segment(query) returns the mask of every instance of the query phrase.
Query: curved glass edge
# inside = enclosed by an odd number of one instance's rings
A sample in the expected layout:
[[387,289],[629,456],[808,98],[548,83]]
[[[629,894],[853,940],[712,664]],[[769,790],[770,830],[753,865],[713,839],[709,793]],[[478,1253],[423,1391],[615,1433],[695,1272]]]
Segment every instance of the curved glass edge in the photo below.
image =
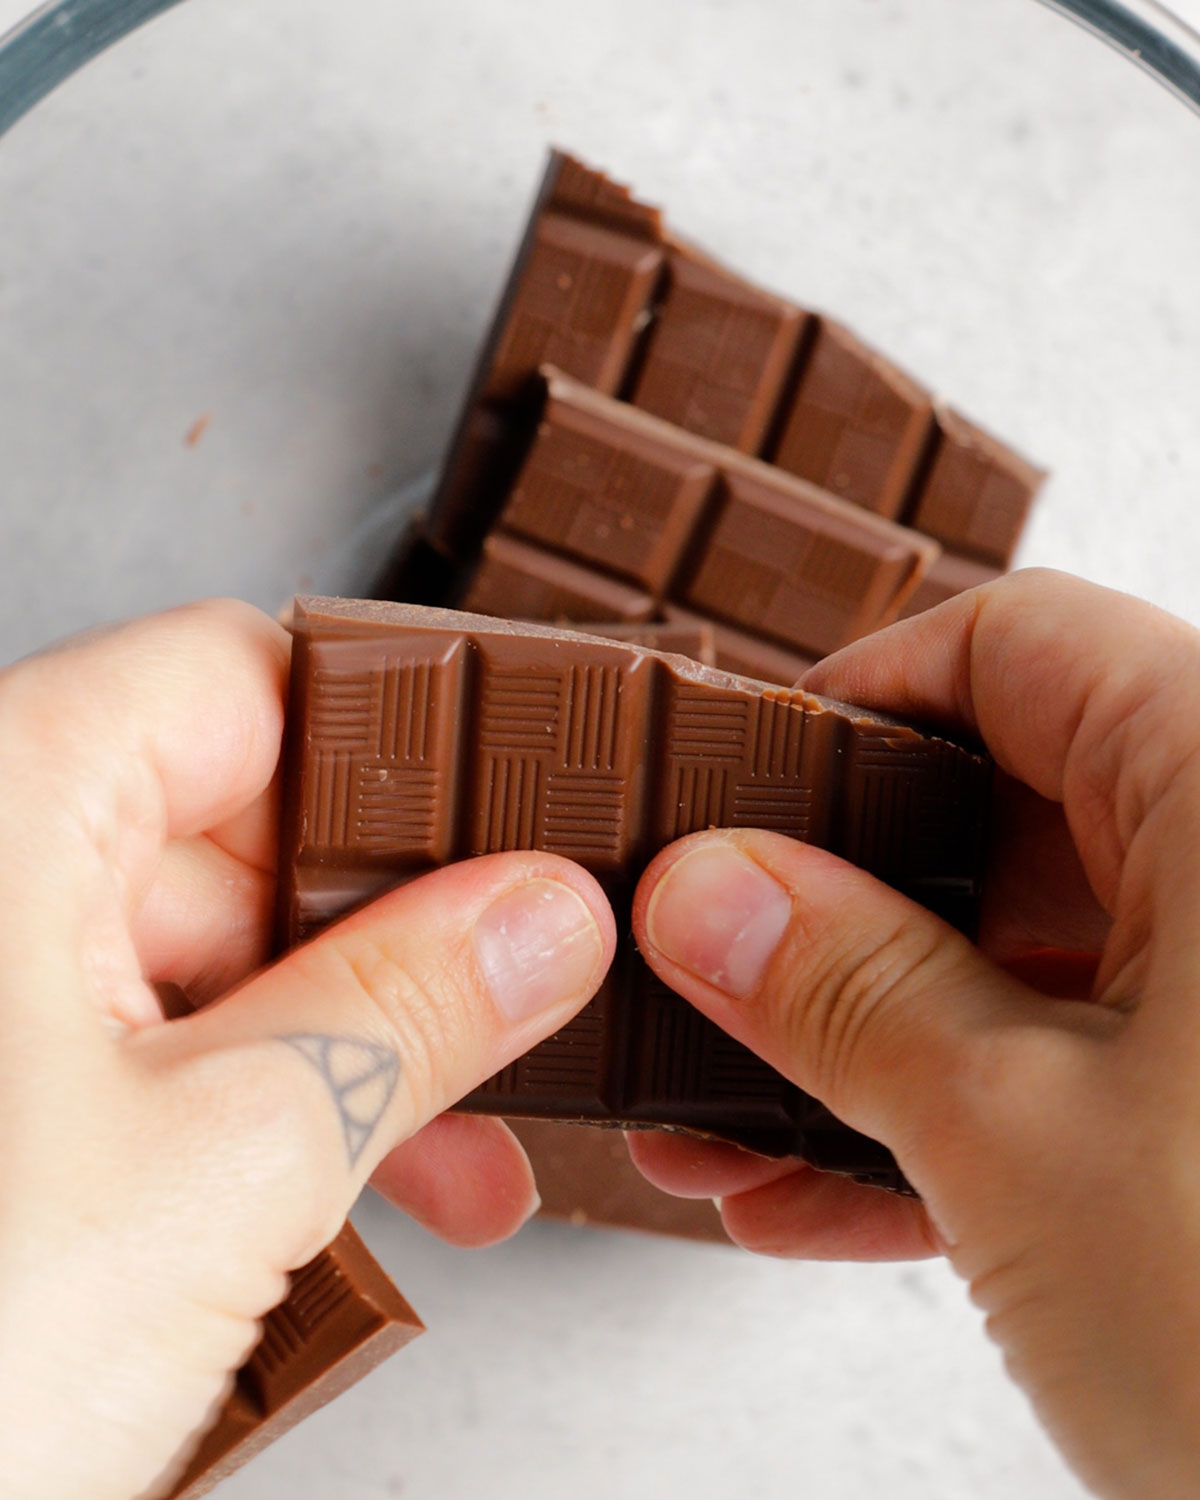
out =
[[1127,57],[1137,66],[1155,78],[1191,108],[1200,114],[1200,35],[1166,7],[1151,0],[1039,0],[1041,4],[1069,18]]
[[[51,90],[117,40],[160,13],[178,4],[180,0],[50,0],[0,39],[0,134],[7,130]],[[1126,56],[1200,113],[1200,35],[1155,0],[1038,0],[1042,4],[1076,22]]]
[[151,18],[177,4],[180,0],[55,0],[37,9],[0,40],[0,135],[7,130],[49,92],[109,46]]

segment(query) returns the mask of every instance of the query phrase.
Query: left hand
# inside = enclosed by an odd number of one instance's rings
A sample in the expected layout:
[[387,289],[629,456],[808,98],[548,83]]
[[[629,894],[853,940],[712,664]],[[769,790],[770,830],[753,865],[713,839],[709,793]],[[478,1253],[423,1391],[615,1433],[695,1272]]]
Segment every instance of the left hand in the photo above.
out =
[[[258,1337],[257,1320],[283,1298],[287,1274],[332,1240],[367,1178],[447,1240],[479,1245],[514,1232],[538,1203],[525,1153],[500,1121],[439,1112],[567,1021],[594,993],[616,944],[611,912],[595,880],[569,861],[531,851],[490,856],[431,873],[378,900],[251,979],[269,955],[274,897],[275,793],[289,646],[285,631],[250,607],[229,602],[192,607],[81,639],[0,672],[0,1490],[25,1500],[123,1500],[162,1492]],[[165,1025],[154,984],[170,981],[205,1010]]]

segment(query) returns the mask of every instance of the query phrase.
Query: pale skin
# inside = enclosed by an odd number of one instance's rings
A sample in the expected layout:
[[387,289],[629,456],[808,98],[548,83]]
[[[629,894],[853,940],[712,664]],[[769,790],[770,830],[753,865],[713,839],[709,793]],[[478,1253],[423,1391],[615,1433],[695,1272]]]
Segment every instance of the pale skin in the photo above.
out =
[[[257,612],[229,603],[190,608],[80,641],[0,674],[0,1339],[0,1471],[31,1500],[124,1500],[161,1494],[295,1268],[331,1238],[366,1180],[449,1240],[481,1245],[515,1231],[537,1204],[527,1161],[499,1122],[440,1114],[446,1105],[581,1008],[613,954],[614,923],[595,881],[569,862],[533,852],[491,856],[422,877],[268,968],[276,768],[282,719],[287,637]],[[746,829],[693,835],[658,856],[639,885],[634,927],[644,954],[668,983],[849,1121],[890,1145],[922,1197],[919,1203],[729,1149],[655,1136],[632,1142],[640,1168],[666,1190],[720,1199],[728,1231],[747,1248],[774,1255],[879,1258],[948,1253],[1055,1441],[1098,1495],[1161,1500],[1200,1491],[1200,1090],[1200,636],[1148,606],[1053,575],[1015,575],[852,647],[813,670],[804,686],[979,735],[1006,774],[978,947],[862,873],[792,840]],[[341,1040],[377,1062],[376,1082],[347,1115],[326,1064]],[[207,1009],[165,1025],[153,985],[165,980]],[[72,1410],[72,1443],[59,1441],[62,1410]]]

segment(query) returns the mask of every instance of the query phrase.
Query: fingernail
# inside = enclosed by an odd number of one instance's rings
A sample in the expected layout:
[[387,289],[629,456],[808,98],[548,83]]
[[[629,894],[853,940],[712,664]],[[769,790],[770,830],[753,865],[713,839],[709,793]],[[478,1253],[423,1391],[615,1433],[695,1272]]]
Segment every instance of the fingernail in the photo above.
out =
[[533,880],[498,899],[477,920],[474,931],[475,950],[482,974],[498,1010],[511,1022],[522,1022],[581,993],[593,978],[603,950],[599,926],[583,901],[571,888],[549,879]]
[[696,847],[671,865],[654,890],[647,910],[647,936],[660,953],[724,992],[739,998],[755,992],[792,915],[789,893],[760,866],[726,843]]

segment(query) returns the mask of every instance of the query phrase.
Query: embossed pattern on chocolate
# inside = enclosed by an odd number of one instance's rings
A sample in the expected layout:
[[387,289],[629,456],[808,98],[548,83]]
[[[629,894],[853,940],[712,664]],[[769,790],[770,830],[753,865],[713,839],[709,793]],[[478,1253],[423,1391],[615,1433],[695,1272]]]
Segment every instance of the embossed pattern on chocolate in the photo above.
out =
[[[771,828],[844,854],[969,932],[978,906],[990,776],[989,764],[973,752],[883,717],[729,675],[679,657],[563,631],[417,607],[309,599],[297,601],[280,890],[281,938],[296,942],[374,891],[449,859],[504,849],[540,848],[576,859],[598,876],[612,899],[624,932],[633,885],[652,853],[684,833],[713,825]],[[856,1135],[660,984],[626,940],[598,996],[576,1019],[464,1100],[461,1107],[491,1113],[688,1129],[775,1154],[791,1154],[897,1188],[903,1183],[883,1148]]]

